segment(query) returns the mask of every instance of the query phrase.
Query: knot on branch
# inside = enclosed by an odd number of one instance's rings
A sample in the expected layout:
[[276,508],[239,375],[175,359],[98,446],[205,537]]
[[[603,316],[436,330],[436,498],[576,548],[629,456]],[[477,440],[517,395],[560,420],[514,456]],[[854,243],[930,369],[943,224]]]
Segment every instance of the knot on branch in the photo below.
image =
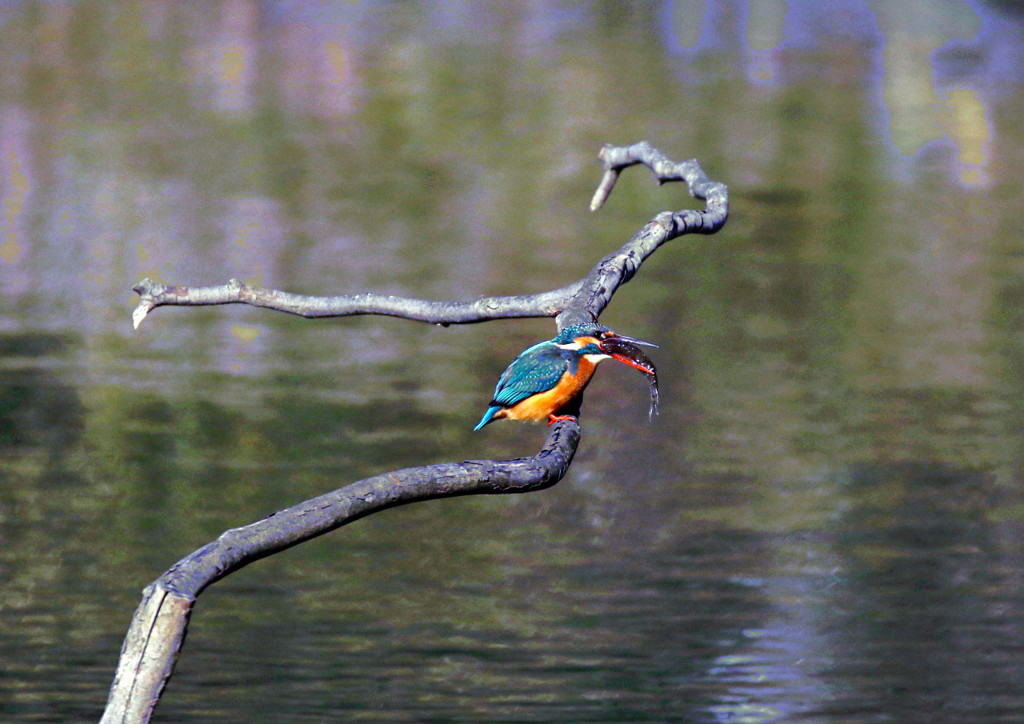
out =
[[166,286],[146,277],[141,280],[133,287],[133,291],[143,297],[152,296],[158,296],[162,294],[166,291]]
[[631,280],[638,270],[643,262],[643,258],[634,250],[631,250],[622,257],[622,278],[621,283],[624,284]]

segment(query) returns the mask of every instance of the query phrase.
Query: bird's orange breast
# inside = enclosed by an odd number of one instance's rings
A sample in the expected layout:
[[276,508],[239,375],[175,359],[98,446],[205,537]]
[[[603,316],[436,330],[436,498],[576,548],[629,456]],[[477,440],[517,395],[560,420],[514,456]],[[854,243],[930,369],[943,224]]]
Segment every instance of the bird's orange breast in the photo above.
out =
[[574,374],[567,370],[552,389],[536,394],[521,401],[515,405],[498,413],[497,417],[506,417],[513,420],[522,420],[541,421],[558,411],[582,392],[590,381],[597,365],[584,357],[578,360],[577,368]]

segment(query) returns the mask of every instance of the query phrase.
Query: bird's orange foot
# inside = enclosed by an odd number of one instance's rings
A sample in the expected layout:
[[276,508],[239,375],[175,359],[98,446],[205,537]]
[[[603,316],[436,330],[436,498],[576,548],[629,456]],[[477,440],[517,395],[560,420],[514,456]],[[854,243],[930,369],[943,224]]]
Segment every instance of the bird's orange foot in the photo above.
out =
[[577,420],[577,417],[573,415],[561,415],[549,414],[549,426],[558,421],[562,421]]

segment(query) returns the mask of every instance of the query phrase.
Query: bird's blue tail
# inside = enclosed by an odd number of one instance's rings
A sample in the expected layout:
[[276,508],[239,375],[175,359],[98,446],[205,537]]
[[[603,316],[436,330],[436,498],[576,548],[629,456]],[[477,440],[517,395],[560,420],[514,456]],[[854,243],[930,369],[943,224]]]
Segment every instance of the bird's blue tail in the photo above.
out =
[[478,431],[493,420],[494,416],[501,408],[498,406],[492,406],[487,409],[480,421],[473,430]]

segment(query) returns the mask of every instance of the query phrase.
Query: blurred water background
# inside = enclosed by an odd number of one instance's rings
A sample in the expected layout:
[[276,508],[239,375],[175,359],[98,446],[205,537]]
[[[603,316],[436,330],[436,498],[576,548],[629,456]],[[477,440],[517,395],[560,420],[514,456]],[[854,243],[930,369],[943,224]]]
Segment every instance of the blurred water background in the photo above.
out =
[[658,188],[644,169],[631,169],[598,215],[587,212],[601,144],[648,140],[675,159],[694,157],[732,192],[731,221],[719,235],[682,238],[661,249],[615,298],[602,322],[657,343],[663,414],[648,425],[645,381],[624,366],[603,365],[585,399],[582,447],[565,481],[541,494],[438,501],[385,512],[240,571],[203,593],[157,722],[433,721],[438,722],[988,722],[1024,720],[1024,203],[1024,12],[1018,2],[740,2],[191,2],[0,2],[0,721],[96,721],[139,590],[179,558],[225,530],[367,475],[426,462],[533,454],[544,429],[504,423],[471,433],[504,366],[523,348],[554,333],[548,319],[438,328],[383,317],[312,321],[249,307],[159,308],[133,332],[131,286],[144,276],[185,285],[217,284],[234,277],[293,292],[332,294],[369,290],[438,299],[547,290],[576,279],[658,212],[694,204],[678,183]]

